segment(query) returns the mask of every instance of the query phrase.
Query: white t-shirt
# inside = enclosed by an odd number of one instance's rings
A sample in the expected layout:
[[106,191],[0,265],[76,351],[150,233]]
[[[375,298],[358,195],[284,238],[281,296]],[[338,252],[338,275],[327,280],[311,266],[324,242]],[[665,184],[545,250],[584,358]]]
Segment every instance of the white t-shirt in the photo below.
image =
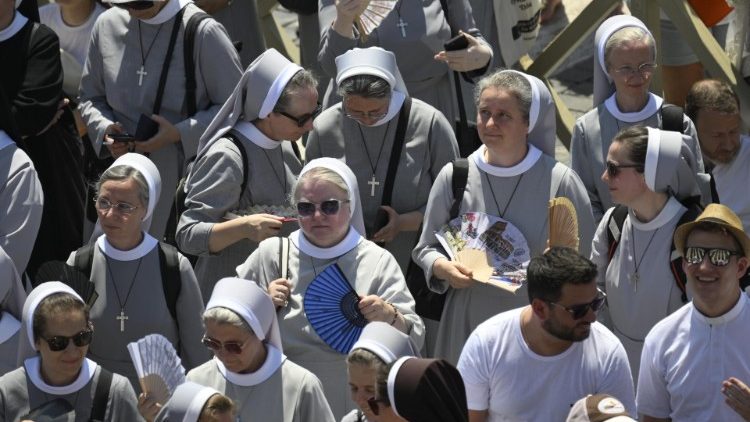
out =
[[83,24],[75,27],[70,26],[65,23],[62,18],[59,5],[55,3],[50,3],[39,8],[40,22],[49,27],[57,34],[60,41],[60,48],[71,54],[77,60],[81,66],[85,63],[93,26],[98,16],[106,10],[103,6],[95,2],[94,10],[87,21]]
[[736,158],[730,164],[717,164],[712,173],[715,180],[717,190],[720,202],[734,211],[741,218],[745,232],[750,232],[750,195],[748,195],[748,181],[750,181],[750,137],[743,134],[740,138],[740,149]]
[[660,418],[669,418],[673,421],[740,421],[744,420],[726,404],[721,390],[723,381],[733,376],[747,383],[750,379],[750,360],[748,356],[748,335],[750,331],[750,308],[746,294],[740,294],[740,300],[730,311],[720,317],[708,318],[702,314],[690,303],[658,323],[646,337],[641,360],[637,398],[639,414]]
[[618,398],[633,416],[636,416],[633,383],[626,353],[620,342],[608,329],[598,322],[592,323],[589,337],[581,342],[575,342],[564,352],[555,356],[541,356],[530,350],[521,333],[520,316],[524,307],[501,313],[480,324],[466,342],[458,363],[458,368],[464,380],[467,394],[468,408],[472,410],[489,410],[488,421],[562,421],[566,419],[572,405],[587,394],[606,393]]

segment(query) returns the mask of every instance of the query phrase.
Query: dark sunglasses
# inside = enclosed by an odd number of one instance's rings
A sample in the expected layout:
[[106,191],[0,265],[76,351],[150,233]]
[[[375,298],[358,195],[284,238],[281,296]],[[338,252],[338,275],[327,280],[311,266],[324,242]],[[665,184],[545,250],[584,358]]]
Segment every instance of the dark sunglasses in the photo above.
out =
[[561,307],[571,315],[573,319],[577,320],[585,317],[588,313],[589,309],[593,310],[596,314],[603,306],[606,302],[606,293],[599,291],[599,295],[591,302],[583,304],[569,306],[565,306],[552,302],[548,302],[549,304],[554,305]]
[[122,3],[111,3],[116,7],[124,9],[139,10],[145,10],[150,8],[154,6],[155,1],[147,0],[138,0]]
[[242,353],[242,351],[245,346],[247,341],[241,343],[234,341],[225,342],[223,343],[209,337],[204,336],[201,341],[204,346],[216,353],[224,349],[228,353],[237,355]]
[[322,214],[329,216],[335,215],[339,212],[341,204],[351,202],[348,200],[329,199],[318,204],[310,202],[297,202],[296,207],[297,207],[297,211],[300,217],[309,217],[314,215],[318,205]]
[[322,105],[318,102],[316,107],[312,113],[308,113],[298,117],[292,115],[286,112],[282,111],[275,111],[278,113],[292,120],[296,123],[298,127],[302,128],[308,121],[315,118],[321,113],[322,109]]
[[717,267],[723,267],[729,264],[732,256],[740,256],[742,255],[738,252],[721,248],[686,247],[685,251],[684,258],[688,264],[694,265],[702,263],[707,254],[711,264]]
[[610,161],[607,161],[606,166],[606,170],[609,177],[613,178],[619,175],[621,169],[626,168],[636,168],[639,172],[643,172],[643,166],[636,164],[616,164]]
[[54,352],[64,351],[68,346],[71,339],[76,347],[82,347],[87,346],[91,343],[93,335],[93,330],[89,328],[69,337],[65,336],[55,336],[48,338],[44,338],[48,345],[50,350]]
[[367,403],[372,413],[377,416],[379,415],[379,403],[381,403],[388,404],[384,400],[378,399],[374,397],[372,397],[367,400]]

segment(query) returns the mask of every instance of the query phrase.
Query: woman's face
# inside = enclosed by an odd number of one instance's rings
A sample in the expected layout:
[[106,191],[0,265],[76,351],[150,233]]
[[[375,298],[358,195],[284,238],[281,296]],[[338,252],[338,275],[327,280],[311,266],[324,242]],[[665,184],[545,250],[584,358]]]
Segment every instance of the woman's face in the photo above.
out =
[[528,130],[528,123],[522,114],[517,98],[509,91],[492,87],[488,87],[482,91],[479,99],[477,117],[477,128],[480,139],[490,149],[499,147],[506,148],[525,148]]
[[[645,179],[643,173],[639,173],[635,167],[617,167],[615,176],[610,175],[606,168],[601,177],[601,179],[607,184],[611,196],[614,203],[628,206],[634,200],[641,196],[648,189],[645,183]],[[607,156],[607,161],[612,166],[631,166],[634,164],[629,157],[630,153],[629,149],[621,142],[615,141],[610,146]]]
[[367,401],[371,398],[375,396],[375,368],[362,364],[354,363],[348,365],[348,376],[351,398],[357,405],[369,421],[377,421],[379,420],[371,411]]
[[[98,194],[96,207],[100,223],[105,234],[111,240],[129,239],[140,234],[142,221],[146,213],[146,205],[140,200],[138,185],[132,177],[127,179],[118,181],[112,180],[104,182],[101,186]],[[127,211],[131,207],[136,207],[131,211]],[[103,209],[108,205],[110,209]]]
[[[315,245],[319,247],[331,247],[343,240],[349,230],[350,220],[350,206],[348,199],[346,192],[331,182],[313,178],[303,179],[298,190],[298,202],[307,202],[315,204],[315,211],[313,215],[305,217],[300,216],[299,223],[306,238]],[[321,203],[328,200],[341,200],[338,211],[334,214],[328,215],[321,210]]]
[[[294,98],[287,110],[283,110],[288,116],[279,112],[273,112],[261,121],[266,121],[262,126],[266,128],[264,133],[273,140],[280,141],[286,140],[295,141],[313,129],[313,123],[318,105],[318,94],[316,89],[308,87],[300,90],[294,94]],[[291,118],[289,116],[299,119],[305,119],[303,125],[299,126],[298,121]]]
[[342,101],[345,114],[350,118],[360,123],[365,126],[371,126],[385,117],[388,111],[390,103],[390,97],[382,98],[371,98],[355,95],[347,95]]
[[[223,363],[227,370],[237,373],[246,373],[255,372],[265,362],[265,346],[261,340],[251,332],[243,328],[235,326],[231,324],[218,323],[211,320],[205,321],[205,337],[220,343],[223,347],[213,351],[216,357]],[[241,351],[239,354],[228,352],[224,346],[225,343],[234,343],[240,345]]]
[[[78,376],[89,346],[76,346],[70,338],[88,329],[88,323],[82,310],[68,310],[53,313],[45,318],[46,326],[44,331],[35,343],[41,357],[42,374],[49,382],[59,385],[66,385],[72,383]],[[47,340],[57,336],[68,337],[68,343],[65,349],[58,351],[52,351]]]
[[653,69],[650,65],[654,63],[651,48],[643,41],[629,41],[612,50],[609,56],[609,65],[608,72],[610,77],[613,81],[618,94],[633,99],[642,99],[647,95],[651,81]]

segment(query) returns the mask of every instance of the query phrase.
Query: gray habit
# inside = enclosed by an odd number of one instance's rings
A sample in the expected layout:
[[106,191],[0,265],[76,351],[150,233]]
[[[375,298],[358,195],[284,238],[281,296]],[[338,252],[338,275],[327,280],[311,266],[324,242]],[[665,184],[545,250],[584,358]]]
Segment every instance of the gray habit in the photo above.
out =
[[[83,72],[80,92],[81,102],[79,107],[95,150],[102,156],[109,155],[102,143],[105,129],[114,122],[119,122],[128,133],[134,133],[140,114],[151,115],[173,23],[174,17],[164,23],[160,32],[159,25],[141,24],[139,29],[138,19],[130,18],[127,11],[117,8],[112,8],[103,13],[98,19],[94,27],[87,59]],[[183,32],[179,31],[170,65],[160,115],[176,126],[181,136],[181,141],[164,147],[148,155],[159,169],[162,182],[161,195],[155,209],[149,233],[157,239],[162,239],[173,201],[178,178],[182,173],[186,158],[195,156],[199,138],[221,106],[232,92],[241,75],[239,59],[223,27],[213,20],[207,19],[202,22],[197,30],[194,49],[197,113],[188,119],[185,113],[185,76],[183,59]],[[145,62],[146,75],[140,87],[138,72],[141,64],[139,31],[144,47],[154,44]],[[200,9],[192,3],[187,5],[183,18],[183,24]]]
[[240,42],[241,46],[239,53],[240,62],[243,69],[247,67],[255,58],[265,51],[266,47],[257,9],[257,0],[233,0],[230,5],[214,14],[213,18],[224,26],[229,36],[233,43]]
[[[372,233],[376,214],[382,203],[382,197],[399,115],[394,116],[390,123],[375,127],[364,126],[345,116],[339,103],[321,114],[315,121],[313,130],[310,134],[306,150],[306,160],[322,157],[330,157],[339,159],[347,164],[357,176],[365,224],[368,233]],[[410,115],[405,134],[405,143],[398,163],[392,194],[392,207],[400,214],[415,211],[424,213],[430,189],[440,170],[447,163],[458,157],[458,148],[452,127],[439,111],[419,100],[413,99]],[[387,243],[385,247],[396,259],[401,269],[405,273],[411,256],[411,252],[418,239],[418,232],[400,232],[393,241]],[[373,186],[367,183],[371,181],[373,164],[375,164],[375,179],[381,184],[374,187],[374,196],[370,195]],[[365,152],[364,147],[369,151],[369,157]]]
[[[480,153],[481,149],[469,156],[469,172],[466,188],[458,215],[471,211],[478,211],[493,215],[500,215],[491,190],[493,190],[499,206],[503,207],[510,202],[503,217],[514,224],[525,237],[532,257],[539,255],[545,250],[548,237],[548,207],[552,180],[558,181],[559,187],[553,191],[553,197],[564,196],[572,201],[578,214],[580,253],[585,256],[589,256],[594,230],[594,223],[585,189],[575,172],[548,156],[542,155],[534,165],[520,176],[500,177],[490,175],[479,169],[474,162],[473,156]],[[453,168],[449,164],[440,173],[431,191],[421,237],[413,255],[415,262],[423,268],[430,288],[438,293],[447,292],[446,302],[438,331],[435,357],[445,358],[456,365],[465,341],[477,326],[493,315],[529,304],[525,285],[513,294],[487,284],[477,283],[466,289],[451,289],[446,281],[432,277],[432,267],[435,260],[442,257],[447,259],[447,255],[437,241],[435,233],[441,226],[449,221],[453,197],[451,186]],[[517,183],[516,194],[510,197]]]

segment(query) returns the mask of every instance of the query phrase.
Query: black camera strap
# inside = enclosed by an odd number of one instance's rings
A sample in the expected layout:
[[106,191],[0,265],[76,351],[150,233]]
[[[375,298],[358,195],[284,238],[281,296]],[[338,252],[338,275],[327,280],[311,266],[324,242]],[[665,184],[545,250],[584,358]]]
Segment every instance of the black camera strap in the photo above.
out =
[[153,108],[153,114],[159,115],[162,103],[163,94],[164,92],[170,65],[173,54],[177,36],[182,22],[182,18],[185,8],[183,8],[176,14],[165,59],[163,64],[156,96]]
[[391,206],[392,192],[396,174],[400,160],[401,152],[406,141],[405,134],[409,118],[412,100],[411,97],[406,97],[399,114],[394,141],[389,161],[381,202],[382,205]]

